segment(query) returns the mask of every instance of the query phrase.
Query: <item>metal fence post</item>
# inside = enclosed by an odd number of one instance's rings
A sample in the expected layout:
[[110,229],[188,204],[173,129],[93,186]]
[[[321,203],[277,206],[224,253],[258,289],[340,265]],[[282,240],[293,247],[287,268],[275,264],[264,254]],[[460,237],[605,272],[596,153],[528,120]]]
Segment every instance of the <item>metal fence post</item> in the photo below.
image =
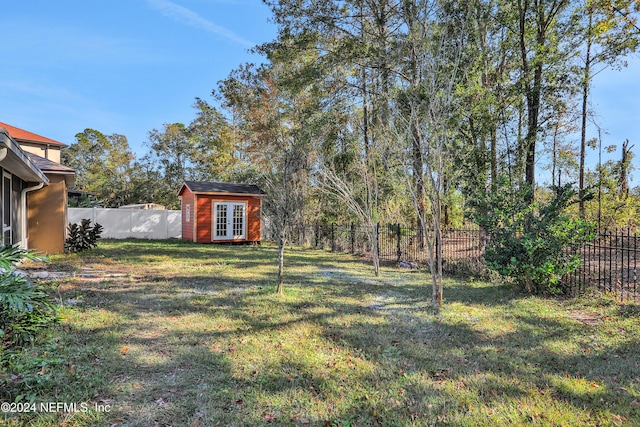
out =
[[402,254],[401,245],[401,227],[400,223],[397,223],[396,227],[397,247],[397,262],[401,261]]
[[376,247],[378,255],[379,258],[380,256],[380,235],[379,231],[380,227],[380,222],[377,222],[375,227],[376,239],[376,243],[377,247]]
[[334,252],[335,252],[335,225],[333,222],[331,225],[331,251]]
[[351,252],[349,253],[354,254],[355,252],[355,225],[352,221],[350,227],[350,236]]

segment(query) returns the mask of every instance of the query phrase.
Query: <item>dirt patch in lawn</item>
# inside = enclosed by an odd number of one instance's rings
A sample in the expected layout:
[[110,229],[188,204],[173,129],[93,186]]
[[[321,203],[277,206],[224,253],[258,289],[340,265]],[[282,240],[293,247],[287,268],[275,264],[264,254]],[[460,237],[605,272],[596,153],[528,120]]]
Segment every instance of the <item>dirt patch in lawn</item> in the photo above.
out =
[[573,311],[568,313],[569,317],[574,320],[587,325],[595,325],[599,324],[602,320],[598,314],[592,313],[588,313],[580,311]]

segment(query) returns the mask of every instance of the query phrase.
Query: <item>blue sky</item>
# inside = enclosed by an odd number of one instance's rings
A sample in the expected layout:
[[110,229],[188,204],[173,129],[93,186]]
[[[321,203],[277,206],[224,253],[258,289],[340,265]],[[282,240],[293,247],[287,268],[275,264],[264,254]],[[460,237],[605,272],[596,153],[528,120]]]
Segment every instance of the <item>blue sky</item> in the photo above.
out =
[[[245,62],[260,62],[261,58],[247,52],[252,46],[272,40],[276,34],[275,26],[269,22],[270,10],[259,0],[117,0],[99,1],[77,0],[26,0],[6,2],[2,7],[2,36],[0,40],[0,120],[68,144],[75,142],[75,134],[89,127],[107,134],[124,134],[137,154],[147,152],[143,145],[151,129],[161,129],[164,123],[189,122],[196,116],[192,106],[196,96],[211,102],[211,90],[235,68]],[[604,129],[602,145],[621,144],[626,137],[635,144],[636,164],[640,164],[640,61],[636,59],[623,71],[607,71],[597,76],[592,93],[592,104],[598,115],[599,125]],[[590,153],[591,165],[597,160],[597,153]],[[590,137],[598,135],[592,130]]]
[[[594,111],[596,120],[602,129],[602,146],[617,145],[619,149],[625,139],[629,139],[631,145],[636,144],[632,151],[635,155],[634,165],[640,169],[640,59],[637,52],[633,57],[628,58],[628,66],[619,71],[614,69],[607,69],[594,77],[594,82],[591,95],[591,107]],[[592,126],[588,138],[597,137],[597,130]],[[619,158],[619,151],[618,153],[615,158]]]
[[40,134],[67,144],[75,142],[75,134],[89,127],[107,134],[124,134],[135,151],[146,151],[142,145],[151,129],[161,129],[164,123],[189,122],[196,116],[192,106],[196,97],[211,101],[211,90],[235,68],[245,62],[260,62],[261,58],[248,52],[254,45],[270,41],[276,36],[276,27],[268,22],[271,11],[258,0],[110,0],[106,1],[66,0],[26,0],[5,2],[2,7],[2,36],[0,40],[0,121]]

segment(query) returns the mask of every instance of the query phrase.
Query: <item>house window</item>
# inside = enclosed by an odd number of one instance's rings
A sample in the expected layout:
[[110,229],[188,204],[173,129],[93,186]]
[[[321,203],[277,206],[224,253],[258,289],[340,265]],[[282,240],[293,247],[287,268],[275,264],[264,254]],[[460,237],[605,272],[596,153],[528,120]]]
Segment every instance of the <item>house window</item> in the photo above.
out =
[[3,174],[2,189],[2,224],[3,222],[2,231],[2,246],[7,246],[12,244],[12,180],[10,174],[5,173]]
[[185,208],[186,223],[191,221],[191,208],[190,204],[187,204]]

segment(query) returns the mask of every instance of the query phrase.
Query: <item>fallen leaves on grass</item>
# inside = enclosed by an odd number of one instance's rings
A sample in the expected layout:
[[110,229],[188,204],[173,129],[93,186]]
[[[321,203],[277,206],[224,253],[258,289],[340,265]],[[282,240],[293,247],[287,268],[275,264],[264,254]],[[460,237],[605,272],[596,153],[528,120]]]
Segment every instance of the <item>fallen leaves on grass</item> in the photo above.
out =
[[309,419],[304,417],[300,417],[296,414],[295,414],[290,417],[291,421],[295,423],[306,424],[310,424],[310,420]]

